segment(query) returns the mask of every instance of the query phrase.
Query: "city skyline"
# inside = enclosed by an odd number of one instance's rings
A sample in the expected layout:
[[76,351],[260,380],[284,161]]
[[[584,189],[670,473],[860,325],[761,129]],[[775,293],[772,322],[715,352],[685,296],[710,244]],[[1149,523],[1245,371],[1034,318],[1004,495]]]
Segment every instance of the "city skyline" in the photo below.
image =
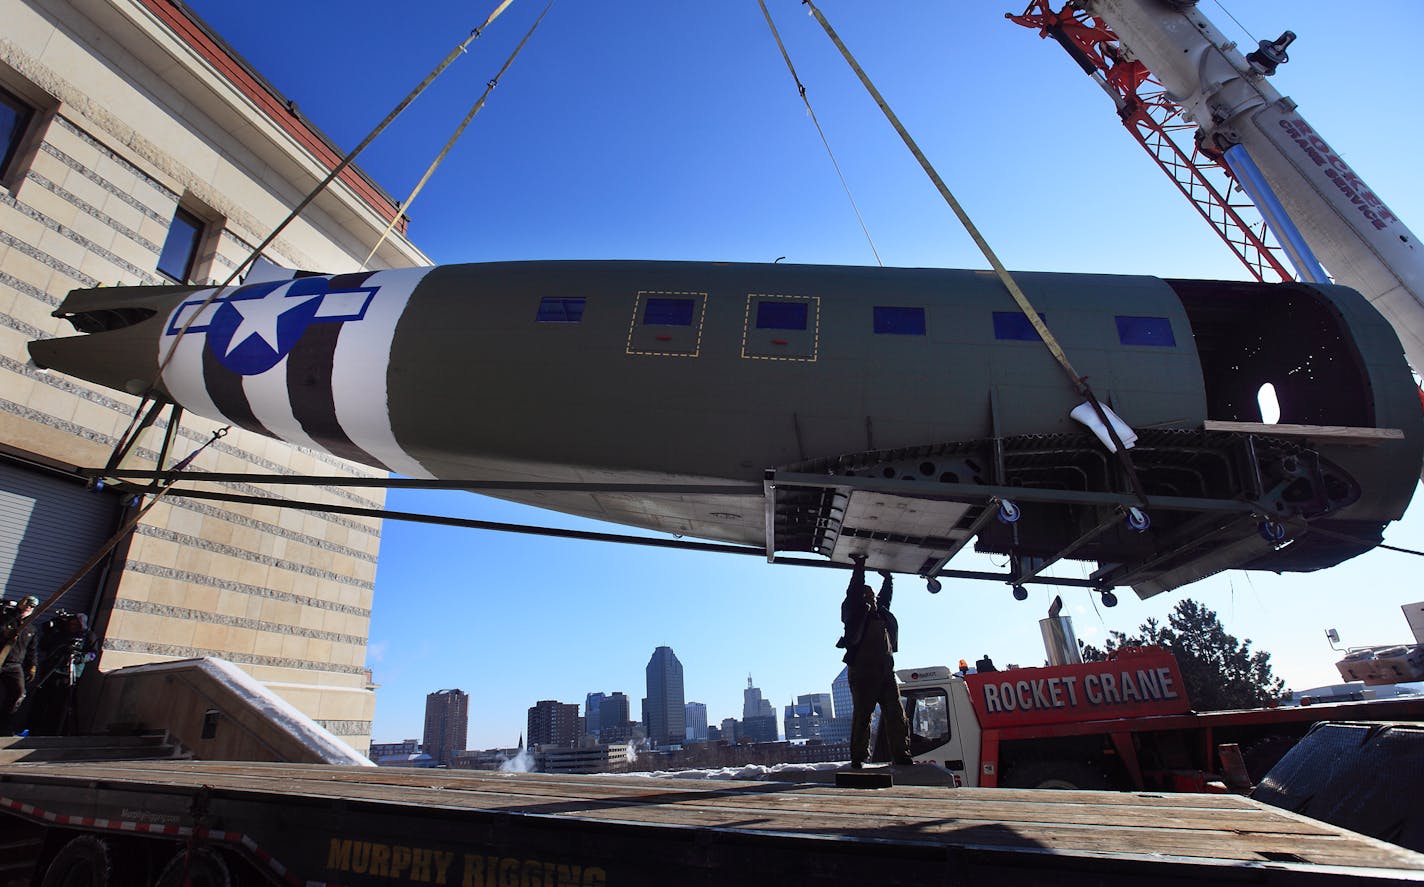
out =
[[[526,726],[521,736],[529,747],[544,743],[571,744],[578,738],[567,725],[580,718],[584,723],[583,735],[598,736],[599,727],[625,723],[629,713],[628,697],[622,690],[586,692],[583,704],[555,699],[540,699],[526,708]],[[769,741],[829,737],[789,736],[781,729],[782,719],[775,714],[782,708],[773,700],[765,698],[749,674],[743,692],[743,713],[741,717],[718,717],[705,703],[689,700],[682,704],[684,741],[705,741],[708,727],[734,721],[740,725],[749,717],[771,719],[777,723],[778,735]],[[849,710],[842,712],[837,701],[838,680],[844,684],[845,670],[843,666],[826,685],[827,690],[818,689],[791,695],[785,706],[787,714],[799,707],[811,706],[821,710],[828,728],[832,719],[848,718]],[[664,650],[676,665],[679,678],[686,672],[670,647],[658,646],[647,666],[650,674],[655,661],[664,663],[659,654]],[[441,690],[427,695],[427,722],[434,702],[448,694],[461,694],[467,701],[468,695],[459,690]],[[701,718],[696,725],[703,739],[699,740],[685,733],[693,727],[691,713],[698,710]],[[427,725],[427,740],[421,747],[434,758],[428,738],[431,734]],[[373,739],[373,744],[388,745],[403,741]],[[612,741],[626,741],[628,737],[617,732]],[[849,692],[844,690],[845,706],[849,706]],[[608,717],[606,724],[601,716],[606,710]],[[454,748],[455,753],[462,750],[483,750]]]

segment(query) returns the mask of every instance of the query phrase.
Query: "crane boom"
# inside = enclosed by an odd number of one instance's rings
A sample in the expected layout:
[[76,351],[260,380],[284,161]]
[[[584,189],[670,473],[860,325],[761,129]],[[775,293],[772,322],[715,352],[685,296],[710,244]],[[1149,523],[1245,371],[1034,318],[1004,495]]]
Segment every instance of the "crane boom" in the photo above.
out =
[[1334,279],[1363,293],[1396,328],[1411,366],[1424,369],[1424,250],[1413,233],[1297,110],[1296,103],[1276,90],[1266,77],[1284,57],[1282,41],[1268,44],[1244,57],[1190,0],[1079,0],[1075,5],[1101,19],[1116,33],[1123,48],[1143,64],[1178,101],[1201,130],[1202,141],[1223,152],[1239,145],[1245,149],[1314,253]]

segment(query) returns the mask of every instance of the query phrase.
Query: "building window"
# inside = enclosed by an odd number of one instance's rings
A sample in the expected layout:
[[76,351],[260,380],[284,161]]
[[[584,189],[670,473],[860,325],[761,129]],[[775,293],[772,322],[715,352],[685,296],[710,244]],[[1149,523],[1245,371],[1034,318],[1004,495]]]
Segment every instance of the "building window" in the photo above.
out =
[[1120,343],[1126,345],[1172,347],[1176,345],[1170,322],[1167,318],[1155,317],[1115,316]]
[[808,327],[809,305],[807,301],[760,301],[757,306],[756,329],[804,330]]
[[920,307],[894,307],[876,306],[873,310],[873,327],[876,334],[924,336],[926,332],[925,311]]
[[546,297],[541,300],[536,318],[537,322],[546,323],[580,323],[584,312],[586,299],[581,297],[575,298]]
[[22,142],[36,113],[34,108],[9,91],[0,88],[0,181],[8,181]]
[[680,326],[691,326],[694,314],[695,302],[691,299],[649,298],[646,303],[643,318],[643,325]]
[[[1042,341],[1040,336],[1027,315],[1021,312],[1001,312],[995,311],[993,315],[994,336],[997,340],[1029,341]],[[1040,322],[1047,320],[1043,314],[1039,313]]]
[[189,283],[204,230],[204,223],[193,213],[179,206],[176,210],[160,255],[157,270],[166,277],[178,283]]

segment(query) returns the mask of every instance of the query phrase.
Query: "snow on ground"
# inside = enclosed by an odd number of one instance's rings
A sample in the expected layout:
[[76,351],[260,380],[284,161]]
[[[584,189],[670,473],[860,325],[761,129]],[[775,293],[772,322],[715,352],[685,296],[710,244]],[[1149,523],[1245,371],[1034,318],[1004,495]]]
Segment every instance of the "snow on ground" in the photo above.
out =
[[726,768],[655,771],[626,774],[633,776],[641,775],[658,778],[749,780],[782,781],[797,781],[797,775],[810,773],[839,770],[849,766],[847,762],[825,762],[805,764],[783,764],[771,765],[751,764]]

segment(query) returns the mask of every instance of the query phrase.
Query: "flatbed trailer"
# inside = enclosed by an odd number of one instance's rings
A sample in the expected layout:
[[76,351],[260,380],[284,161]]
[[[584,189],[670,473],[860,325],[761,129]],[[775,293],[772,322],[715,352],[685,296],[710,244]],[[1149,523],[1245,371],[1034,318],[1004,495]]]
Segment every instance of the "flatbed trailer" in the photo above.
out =
[[[185,870],[195,885],[463,885],[467,887],[606,887],[649,884],[869,884],[902,885],[959,884],[1171,885],[1212,881],[1259,884],[1356,884],[1424,881],[1424,856],[1237,796],[901,787],[873,790],[758,782],[719,782],[604,775],[558,775],[189,761],[14,764],[0,767],[0,845],[4,845],[10,884],[179,885]],[[104,878],[88,880],[85,873],[102,866]]]

